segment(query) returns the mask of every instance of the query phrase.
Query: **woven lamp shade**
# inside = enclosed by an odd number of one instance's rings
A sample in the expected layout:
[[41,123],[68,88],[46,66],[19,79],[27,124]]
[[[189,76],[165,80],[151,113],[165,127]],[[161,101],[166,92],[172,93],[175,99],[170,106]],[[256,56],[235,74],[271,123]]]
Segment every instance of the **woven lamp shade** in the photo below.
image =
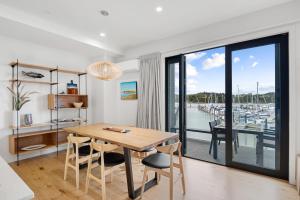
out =
[[116,65],[109,61],[101,61],[92,64],[88,66],[87,71],[89,74],[101,80],[111,80],[119,78],[122,74],[122,72],[120,68]]

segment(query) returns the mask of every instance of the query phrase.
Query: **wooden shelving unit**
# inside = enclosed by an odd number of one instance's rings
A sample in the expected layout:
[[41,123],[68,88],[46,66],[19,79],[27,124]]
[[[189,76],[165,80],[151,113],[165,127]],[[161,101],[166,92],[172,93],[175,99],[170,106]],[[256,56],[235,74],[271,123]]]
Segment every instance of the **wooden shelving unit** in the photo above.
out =
[[[17,60],[9,64],[12,69],[12,78],[8,81],[12,83],[12,88],[14,88],[14,84],[20,82],[32,84],[40,84],[49,85],[48,106],[50,114],[50,123],[44,123],[34,124],[30,126],[11,127],[13,134],[9,136],[9,147],[10,153],[17,155],[17,162],[19,165],[19,158],[20,154],[30,153],[36,151],[53,147],[56,147],[58,152],[58,146],[67,142],[67,133],[62,130],[61,127],[79,125],[82,123],[78,121],[62,122],[59,121],[59,113],[62,108],[75,109],[73,106],[73,102],[83,102],[82,108],[75,108],[78,113],[78,118],[81,118],[81,110],[85,110],[85,118],[84,122],[87,123],[87,110],[88,106],[87,85],[87,76],[86,72],[75,70],[71,70],[59,67],[22,63]],[[82,91],[80,85],[82,76],[85,76],[85,94],[73,95],[64,95],[58,94],[59,77],[60,73],[65,73],[78,76],[79,92]],[[26,68],[47,71],[50,75],[50,81],[41,81],[37,79],[30,80],[24,79],[19,79],[19,68]],[[23,147],[37,145],[40,144],[47,145],[40,149],[28,151],[22,150]],[[38,129],[45,129],[47,130],[32,131],[32,129]],[[24,132],[26,133],[20,133],[20,131]],[[18,111],[16,115],[19,115]]]
[[[17,135],[10,135],[9,138],[9,150],[11,154],[15,154],[19,153],[20,154],[27,153],[31,153],[31,152],[49,148],[56,146],[56,137],[57,131],[55,130],[47,130],[45,131],[39,131],[26,133]],[[67,143],[67,135],[69,134],[61,129],[58,130],[59,135],[58,140],[58,144],[62,144]],[[22,150],[23,147],[26,147],[31,145],[35,145],[37,144],[45,144],[46,146],[40,149],[28,151]]]
[[85,75],[86,73],[86,72],[75,70],[71,70],[57,67],[53,66],[49,66],[41,65],[32,64],[24,63],[16,61],[14,61],[9,64],[10,66],[14,66],[18,65],[20,67],[34,69],[50,71],[53,70],[58,70],[58,72],[65,73],[80,75]]
[[[82,109],[84,109],[88,107],[88,96],[86,95],[64,95],[58,94],[60,95],[49,94],[48,97],[48,109],[52,109],[71,108],[75,108],[73,104],[75,102],[82,102],[83,104],[81,108]],[[58,108],[57,106],[58,104]]]

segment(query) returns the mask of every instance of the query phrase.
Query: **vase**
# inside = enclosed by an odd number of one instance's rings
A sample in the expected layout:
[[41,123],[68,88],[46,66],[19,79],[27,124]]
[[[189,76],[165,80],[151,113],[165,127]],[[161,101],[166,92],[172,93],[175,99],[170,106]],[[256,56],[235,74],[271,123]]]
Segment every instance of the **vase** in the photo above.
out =
[[20,127],[21,122],[20,111],[19,112],[15,110],[12,112],[12,126],[15,127]]

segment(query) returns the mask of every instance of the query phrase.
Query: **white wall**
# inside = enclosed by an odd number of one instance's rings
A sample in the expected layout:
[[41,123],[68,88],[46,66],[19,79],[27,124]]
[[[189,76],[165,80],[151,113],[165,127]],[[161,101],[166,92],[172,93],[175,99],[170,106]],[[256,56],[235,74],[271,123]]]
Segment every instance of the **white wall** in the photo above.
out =
[[[11,77],[11,67],[7,64],[17,59],[21,62],[53,66],[57,65],[72,69],[83,70],[89,63],[88,59],[79,55],[74,54],[62,50],[50,48],[27,42],[6,37],[0,36],[0,66],[1,70],[0,77],[0,103],[1,107],[0,112],[0,155],[9,162],[15,160],[16,156],[9,153],[8,138],[12,131],[8,128],[11,123],[11,111],[12,107],[11,102],[11,96],[6,87],[10,85],[8,81]],[[49,85],[25,84],[25,90],[32,90],[40,92],[33,96],[31,102],[25,105],[22,109],[21,113],[32,113],[34,123],[45,122],[50,121],[50,112],[47,108],[47,95],[49,92]],[[91,121],[97,113],[95,113],[93,108],[96,103],[90,92],[95,90],[91,87],[99,84],[100,89],[96,91],[102,95],[101,86],[98,82],[95,84],[93,79],[89,78],[88,85],[89,102],[88,119],[91,123]],[[68,82],[72,79],[77,82],[77,76],[71,75],[61,75],[59,82]],[[72,111],[62,111],[59,118],[67,117],[68,118],[76,117]],[[50,149],[33,154],[23,155],[22,154],[21,159],[32,156],[53,151],[54,149]],[[49,72],[43,71],[39,71],[46,74],[45,81],[49,81]],[[66,86],[64,83],[59,86],[59,91],[65,90]],[[22,69],[26,71],[37,71],[35,70]],[[101,115],[99,118],[94,119],[101,119]]]
[[[298,113],[300,113],[300,92],[300,80],[296,78],[300,76],[300,5],[300,1],[293,1],[293,2],[253,13],[215,24],[210,25],[194,31],[153,42],[129,49],[126,51],[124,56],[119,58],[120,61],[136,58],[142,55],[158,51],[162,52],[162,88],[164,88],[164,58],[170,56],[193,51],[215,47],[233,43],[272,35],[289,32],[290,36],[289,42],[290,64],[289,69],[290,75],[289,79],[290,85],[290,126],[289,169],[289,182],[293,184],[295,183],[295,161],[296,153],[300,153],[300,127],[296,125],[300,123],[300,117]],[[162,105],[165,105],[163,92]],[[164,113],[163,112],[162,123],[164,126]]]
[[137,71],[138,67],[138,62],[135,58],[134,60],[130,60],[125,62],[118,63],[119,66],[124,70],[123,74],[120,78],[116,80],[110,81],[104,83],[104,122],[109,123],[119,124],[134,125],[136,124],[137,106],[137,100],[121,100],[120,93],[120,83],[123,82],[134,81],[138,81],[139,76],[139,72]]

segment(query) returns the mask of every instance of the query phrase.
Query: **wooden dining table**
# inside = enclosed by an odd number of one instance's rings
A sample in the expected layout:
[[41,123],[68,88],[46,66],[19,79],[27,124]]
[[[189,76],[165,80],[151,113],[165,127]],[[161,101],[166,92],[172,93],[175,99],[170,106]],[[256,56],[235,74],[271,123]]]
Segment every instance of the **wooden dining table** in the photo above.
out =
[[[141,128],[132,127],[102,123],[96,123],[98,124],[75,126],[77,127],[63,128],[66,132],[97,139],[102,141],[107,142],[118,145],[122,147],[124,151],[126,174],[128,193],[129,198],[136,199],[140,195],[141,191],[141,187],[134,189],[133,174],[131,158],[131,150],[138,151],[144,151],[150,148],[155,147],[163,143],[173,139],[178,139],[178,134],[171,133],[157,130]],[[157,184],[157,174],[155,177],[147,182],[145,186],[145,191]],[[129,131],[126,133],[115,132],[103,129],[108,127],[117,128],[127,130]]]

